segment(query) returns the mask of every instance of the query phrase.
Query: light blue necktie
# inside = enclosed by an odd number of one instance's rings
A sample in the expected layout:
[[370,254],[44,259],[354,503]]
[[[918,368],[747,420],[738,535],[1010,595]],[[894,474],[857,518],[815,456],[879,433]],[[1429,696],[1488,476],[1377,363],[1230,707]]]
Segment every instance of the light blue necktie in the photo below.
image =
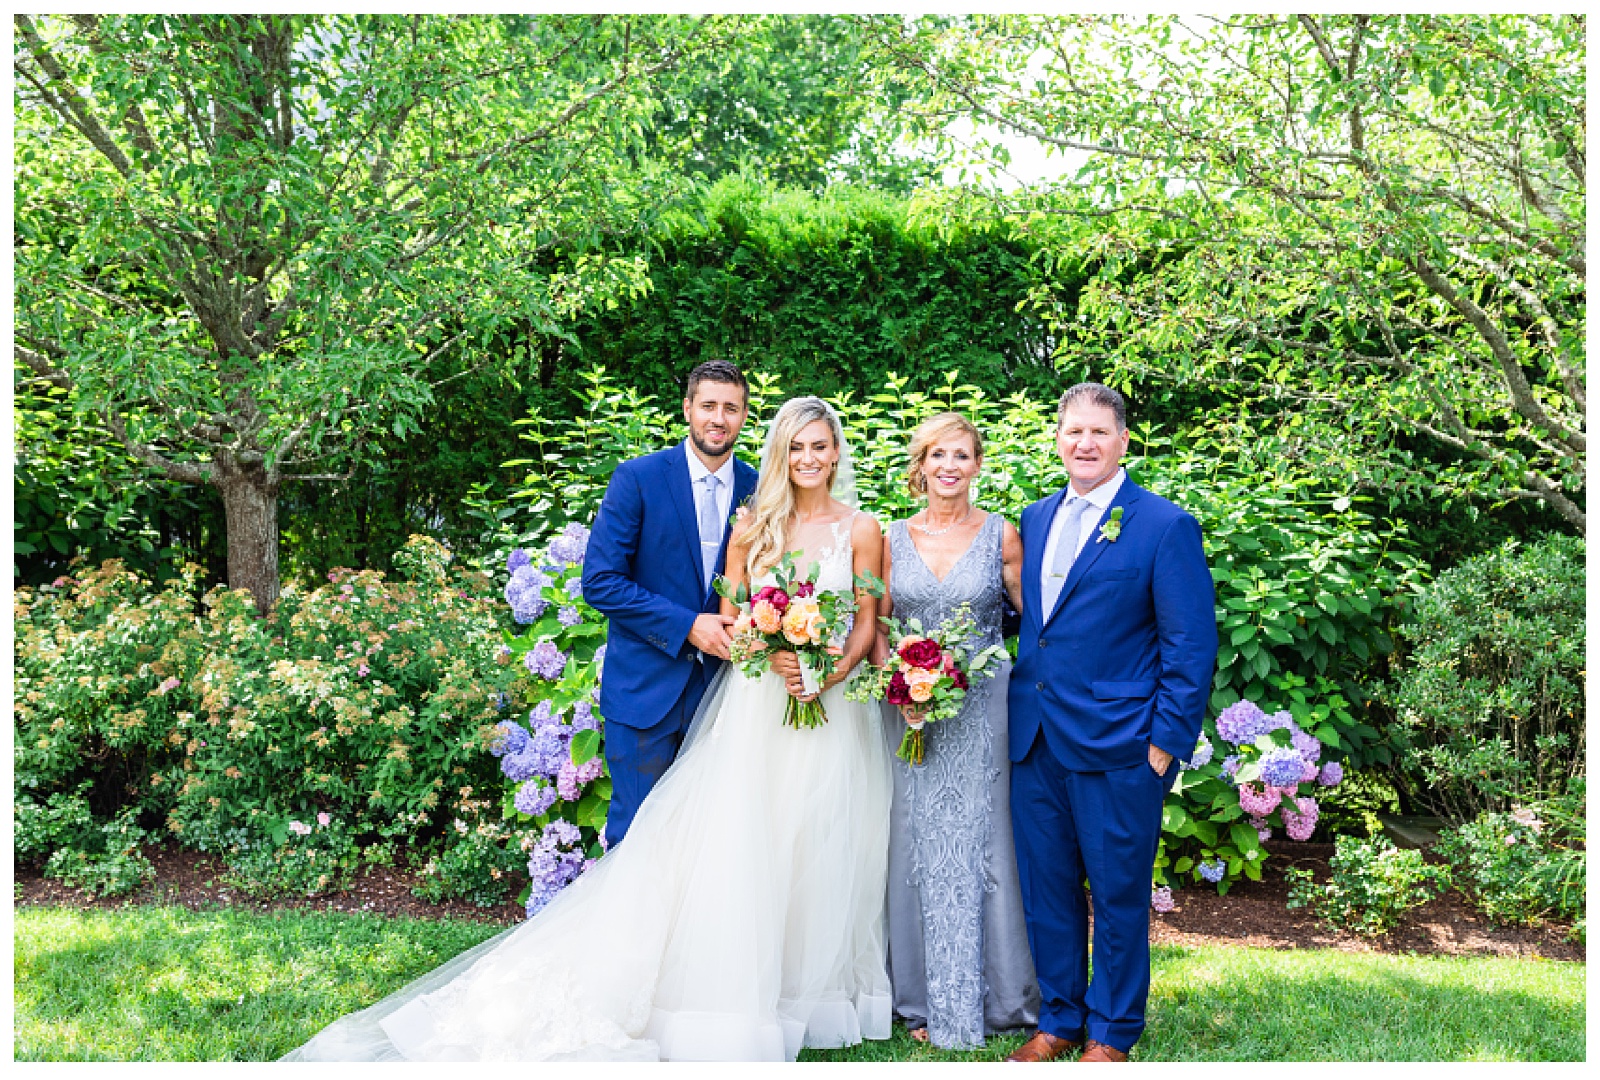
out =
[[720,550],[723,532],[721,519],[719,515],[717,495],[721,482],[715,474],[708,474],[703,478],[704,490],[698,509],[698,526],[702,550],[704,581],[708,587],[712,581],[716,559]]
[[1069,504],[1059,534],[1051,566],[1042,590],[1043,610],[1041,621],[1050,617],[1076,558],[1083,516],[1091,504],[1084,498],[1075,498]]

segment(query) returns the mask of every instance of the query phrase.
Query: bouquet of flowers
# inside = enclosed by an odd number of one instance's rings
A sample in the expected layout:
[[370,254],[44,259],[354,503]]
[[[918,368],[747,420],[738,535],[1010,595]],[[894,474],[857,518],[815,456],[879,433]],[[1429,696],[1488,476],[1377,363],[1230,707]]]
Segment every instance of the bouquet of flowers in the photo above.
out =
[[[750,594],[744,583],[732,590],[724,577],[715,582],[716,591],[740,609],[733,631],[730,657],[748,677],[758,677],[766,670],[771,652],[790,651],[798,657],[806,694],[815,695],[827,673],[831,672],[840,647],[853,626],[855,606],[853,593],[817,590],[818,565],[814,563],[803,577],[795,576],[795,553],[787,553],[774,568],[775,583]],[[783,723],[796,728],[815,728],[828,721],[818,697],[804,703],[790,696]],[[884,595],[884,584],[871,574],[856,575],[854,586],[874,596]]]
[[955,716],[961,709],[970,678],[1006,655],[1002,645],[993,645],[973,654],[966,643],[977,636],[969,605],[962,604],[935,631],[925,632],[919,620],[888,619],[891,655],[883,667],[871,667],[858,676],[847,696],[854,700],[886,699],[890,704],[910,707],[906,731],[896,755],[913,765],[921,765],[925,755],[925,725]]

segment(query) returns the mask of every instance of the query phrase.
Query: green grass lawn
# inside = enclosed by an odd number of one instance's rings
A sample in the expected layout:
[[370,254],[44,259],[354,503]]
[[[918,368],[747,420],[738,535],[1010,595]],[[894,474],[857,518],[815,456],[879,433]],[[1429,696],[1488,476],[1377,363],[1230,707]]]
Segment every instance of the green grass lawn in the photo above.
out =
[[[132,907],[116,911],[25,908],[15,911],[15,1059],[20,1060],[265,1060],[286,1053],[337,1016],[361,1008],[499,929],[490,925],[337,914]],[[1156,949],[1150,1026],[1136,1054],[1141,1060],[1583,1060],[1585,966],[1552,962],[1379,956],[1322,951],[1286,952],[1225,947]],[[801,1060],[983,1060],[1004,1057],[1022,1037],[995,1038],[983,1053],[953,1054],[929,1050],[897,1029],[894,1039],[843,1051],[806,1051]]]

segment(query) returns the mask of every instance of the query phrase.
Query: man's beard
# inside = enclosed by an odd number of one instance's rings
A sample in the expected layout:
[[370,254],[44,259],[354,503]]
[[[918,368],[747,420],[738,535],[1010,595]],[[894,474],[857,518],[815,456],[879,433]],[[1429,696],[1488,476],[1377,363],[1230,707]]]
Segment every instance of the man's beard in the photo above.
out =
[[698,433],[691,428],[690,437],[693,444],[703,455],[714,458],[729,454],[735,442],[736,436],[730,436],[721,449],[714,449],[701,439]]

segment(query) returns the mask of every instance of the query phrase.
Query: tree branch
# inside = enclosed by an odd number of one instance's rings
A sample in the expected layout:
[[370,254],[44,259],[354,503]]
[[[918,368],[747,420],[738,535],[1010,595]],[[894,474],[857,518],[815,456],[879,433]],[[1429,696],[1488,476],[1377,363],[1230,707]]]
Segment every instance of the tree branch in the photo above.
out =
[[14,22],[26,43],[30,54],[55,88],[57,101],[51,101],[62,117],[83,133],[92,145],[126,178],[132,175],[133,165],[74,85],[63,68],[42,40],[30,17],[20,13],[14,16]]
[[181,483],[200,484],[210,481],[212,465],[174,461],[157,452],[154,447],[131,438],[121,417],[114,408],[106,408],[102,414],[107,426],[136,459],[170,479]]

